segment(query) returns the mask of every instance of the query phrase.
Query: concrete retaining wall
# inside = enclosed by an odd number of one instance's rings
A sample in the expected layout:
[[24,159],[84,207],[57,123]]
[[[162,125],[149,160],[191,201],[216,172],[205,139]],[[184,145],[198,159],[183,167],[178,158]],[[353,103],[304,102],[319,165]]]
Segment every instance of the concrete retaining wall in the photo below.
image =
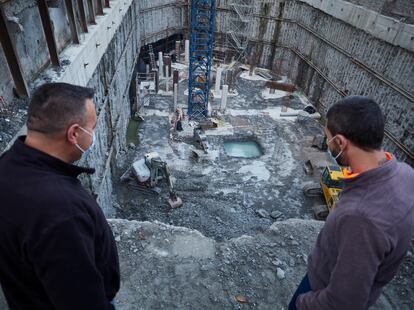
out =
[[[20,60],[24,78],[31,83],[38,73],[49,63],[49,55],[45,38],[41,24],[39,11],[35,0],[29,0],[27,1],[9,1],[2,5],[8,20],[9,28],[16,47],[17,54]],[[70,36],[69,26],[66,17],[66,10],[62,0],[59,0],[54,7],[49,8],[50,17],[53,24],[58,51],[60,51],[66,46]],[[14,85],[0,44],[0,94],[6,102],[11,102],[13,97],[12,89]]]
[[[51,67],[31,75],[29,80],[33,80],[34,76],[39,76],[30,85],[31,89],[47,81],[66,82],[93,88],[96,92],[94,100],[98,116],[96,131],[97,141],[93,151],[85,162],[78,163],[96,168],[95,175],[82,177],[82,181],[97,199],[107,217],[111,217],[114,213],[112,206],[112,180],[111,167],[117,156],[118,152],[125,147],[126,139],[126,130],[130,117],[129,87],[136,62],[143,42],[149,43],[154,42],[182,29],[181,6],[175,5],[177,1],[165,0],[152,1],[146,0],[117,0],[111,2],[111,8],[104,9],[104,16],[96,16],[97,25],[89,26],[89,33],[81,35],[81,43],[77,45],[69,45],[63,49],[59,56],[63,63],[62,67],[57,70]],[[24,134],[26,128],[22,128],[19,134]]]
[[[279,1],[266,4],[255,4],[254,14],[251,18],[248,35],[259,47],[258,63],[262,66],[269,67],[282,74],[288,75],[310,98],[324,116],[329,106],[346,94],[354,94],[370,96],[379,102],[387,117],[386,129],[389,136],[394,137],[394,141],[386,138],[385,147],[399,158],[413,164],[413,160],[396,145],[395,140],[414,153],[414,137],[413,133],[414,123],[414,52],[414,27],[345,1],[337,0],[317,0]],[[235,14],[228,1],[221,1],[220,8],[227,9],[218,11],[218,19],[224,22],[218,26],[218,31],[224,33],[229,31],[225,21]]]

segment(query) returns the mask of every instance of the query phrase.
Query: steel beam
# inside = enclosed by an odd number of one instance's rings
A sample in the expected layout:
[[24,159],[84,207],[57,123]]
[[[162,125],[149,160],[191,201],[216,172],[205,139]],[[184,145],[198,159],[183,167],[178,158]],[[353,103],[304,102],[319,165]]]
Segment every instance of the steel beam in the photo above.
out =
[[49,52],[51,62],[53,66],[60,66],[60,65],[57,48],[53,29],[50,18],[48,7],[46,1],[47,0],[38,0],[38,7],[45,36]]
[[80,21],[81,27],[83,32],[86,33],[88,32],[87,22],[86,17],[84,5],[84,1],[82,0],[77,0],[77,3],[80,17]]
[[88,11],[89,23],[94,24],[96,24],[95,19],[95,15],[94,8],[92,0],[87,0],[88,7]]
[[16,91],[19,96],[28,97],[29,93],[28,87],[23,74],[16,50],[10,35],[7,18],[5,15],[1,3],[0,6],[0,39],[3,50],[14,82]]
[[103,10],[102,0],[96,0],[97,7],[96,12],[97,10],[97,15],[104,15]]
[[65,0],[66,9],[69,21],[70,28],[72,41],[75,44],[79,44],[79,39],[76,24],[74,12],[73,7],[72,0]]

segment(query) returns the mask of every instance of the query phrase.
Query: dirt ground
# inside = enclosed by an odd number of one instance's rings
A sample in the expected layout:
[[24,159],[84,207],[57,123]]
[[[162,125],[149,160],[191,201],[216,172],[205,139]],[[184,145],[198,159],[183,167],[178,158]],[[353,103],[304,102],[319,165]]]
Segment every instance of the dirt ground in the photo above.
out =
[[[114,196],[117,219],[109,219],[119,251],[122,277],[121,289],[116,299],[118,309],[286,309],[292,294],[305,273],[307,256],[324,222],[312,220],[312,206],[323,203],[321,199],[306,199],[302,192],[303,184],[317,180],[320,168],[328,163],[325,153],[311,147],[311,138],[322,131],[322,126],[313,119],[280,118],[281,106],[286,105],[292,110],[304,108],[301,95],[297,93],[288,101],[277,99],[265,101],[260,97],[265,82],[238,80],[237,85],[238,96],[229,98],[228,108],[218,128],[207,132],[209,156],[202,160],[191,159],[192,139],[192,127],[185,123],[183,133],[170,132],[170,116],[172,97],[156,97],[145,111],[137,133],[137,143],[126,148],[118,160],[118,167],[114,172]],[[132,163],[149,151],[157,151],[168,164],[178,193],[185,203],[181,208],[170,210],[166,204],[168,196],[165,184],[159,187],[160,194],[130,186],[118,179]],[[399,309],[406,310],[414,309],[414,257],[411,249],[395,279],[387,286],[373,310]],[[222,143],[229,140],[256,140],[264,154],[255,158],[235,158],[226,154]],[[306,175],[303,164],[309,158],[316,167],[313,175]],[[7,309],[4,299],[0,295],[0,309]],[[185,96],[180,94],[180,104],[185,106]]]
[[0,100],[0,150],[4,150],[9,143],[18,132],[26,121],[27,110],[28,106],[28,101],[24,99],[14,99],[13,102],[7,103]]
[[[263,232],[253,235],[245,235],[222,242],[204,236],[196,230],[168,225],[158,222],[143,222],[115,219],[109,221],[116,239],[119,252],[122,277],[121,289],[116,298],[117,309],[125,310],[148,309],[286,309],[292,294],[306,271],[306,262],[307,256],[323,223],[318,221],[292,219],[274,223]],[[410,252],[397,276],[386,288],[373,310],[389,310],[393,309],[412,310],[414,291],[413,278],[414,256]],[[0,309],[7,309],[5,301],[0,291]]]
[[[184,132],[171,134],[169,112],[172,106],[172,98],[158,96],[152,100],[151,105],[145,109],[143,121],[138,129],[139,143],[136,147],[129,148],[118,162],[119,168],[115,180],[114,193],[118,202],[117,217],[127,219],[143,221],[161,221],[168,224],[196,229],[205,235],[220,240],[261,232],[268,228],[275,219],[280,220],[291,218],[312,219],[312,204],[319,204],[323,201],[308,200],[302,193],[303,183],[314,181],[315,176],[307,176],[302,165],[311,154],[324,164],[328,163],[326,154],[310,147],[310,142],[315,134],[322,134],[322,127],[316,120],[310,119],[303,125],[295,118],[280,119],[279,114],[283,105],[287,104],[292,111],[305,107],[296,94],[290,101],[278,99],[264,101],[261,97],[261,93],[264,88],[264,82],[245,81],[239,77],[237,86],[238,96],[229,98],[228,110],[218,128],[206,131],[209,148],[207,159],[195,160],[190,158],[191,151],[195,146],[192,139],[193,129],[184,121]],[[167,194],[165,186],[160,186],[161,194],[143,193],[119,181],[119,176],[129,168],[133,161],[141,159],[147,152],[157,152],[169,165],[177,193],[184,202],[184,207],[171,211],[166,205]],[[241,158],[228,156],[224,149],[224,141],[240,141],[250,140],[259,143],[264,155],[256,158]],[[185,106],[186,98],[182,95],[180,103]],[[213,107],[219,104],[216,100]],[[180,91],[184,91],[183,84]]]
[[[159,195],[135,190],[119,181],[115,187],[117,217],[132,221],[116,220],[111,222],[118,237],[124,278],[123,287],[117,299],[120,309],[184,308],[193,309],[286,309],[291,295],[305,273],[307,256],[323,222],[313,221],[311,209],[313,205],[320,204],[322,200],[305,198],[302,193],[302,184],[316,180],[319,173],[317,168],[313,175],[307,175],[303,168],[304,160],[311,159],[318,169],[327,163],[323,152],[310,147],[310,139],[323,129],[315,120],[279,119],[274,111],[287,103],[279,99],[264,101],[260,97],[264,82],[239,80],[237,84],[238,97],[229,98],[228,109],[220,128],[206,132],[210,155],[208,160],[195,161],[190,159],[190,151],[193,146],[190,129],[184,127],[184,132],[171,135],[168,115],[173,102],[167,97],[157,97],[146,111],[138,130],[139,143],[127,149],[121,161],[118,176],[135,160],[140,159],[145,152],[156,151],[169,163],[178,194],[185,201],[182,208],[171,210],[166,205],[167,192],[163,186]],[[386,288],[374,309],[412,309],[414,305],[413,255],[410,251],[405,262],[396,278]],[[235,139],[252,139],[261,145],[265,155],[253,159],[235,158],[226,155],[223,146],[224,141]],[[287,105],[294,109],[304,108],[296,94]]]

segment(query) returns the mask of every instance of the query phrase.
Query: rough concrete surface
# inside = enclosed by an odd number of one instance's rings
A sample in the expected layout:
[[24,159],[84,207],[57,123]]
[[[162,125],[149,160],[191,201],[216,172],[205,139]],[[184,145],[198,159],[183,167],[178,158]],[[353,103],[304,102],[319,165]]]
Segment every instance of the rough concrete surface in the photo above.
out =
[[[221,242],[204,236],[197,231],[182,227],[176,227],[157,222],[143,222],[113,219],[109,221],[114,233],[119,251],[122,278],[121,289],[116,298],[117,309],[277,309],[286,309],[291,296],[306,271],[307,256],[323,223],[317,221],[292,219],[274,223],[262,233],[253,235],[245,235]],[[389,284],[373,309],[378,310],[398,309],[403,310],[412,309],[414,288],[412,284],[412,278],[407,277],[414,266],[414,256],[410,253],[396,278]],[[5,301],[0,289],[0,309],[7,309]]]
[[[120,154],[117,164],[119,168],[114,175],[114,194],[117,200],[117,217],[121,218],[153,221],[157,220],[174,225],[189,227],[198,230],[207,236],[219,239],[236,237],[245,233],[260,232],[267,228],[274,220],[270,214],[279,212],[278,220],[289,218],[312,218],[311,207],[319,201],[311,201],[305,198],[302,192],[303,183],[313,180],[314,176],[307,176],[303,167],[313,135],[322,133],[322,126],[315,120],[309,119],[305,125],[301,124],[294,118],[280,118],[281,107],[286,104],[292,109],[302,109],[303,105],[296,94],[291,100],[277,99],[263,101],[260,97],[265,82],[246,81],[240,78],[237,81],[238,96],[229,98],[227,109],[219,128],[206,131],[209,148],[207,159],[195,160],[191,158],[191,150],[196,147],[193,143],[193,129],[185,120],[183,132],[171,134],[169,113],[173,105],[172,97],[154,97],[149,107],[144,108],[143,116],[145,120],[141,123],[137,134],[139,143],[135,147],[127,149],[125,154]],[[166,207],[167,192],[164,186],[161,195],[145,193],[119,181],[119,177],[130,167],[133,161],[141,159],[148,152],[157,152],[169,166],[177,192],[184,202],[184,207],[172,211]],[[247,141],[257,141],[264,152],[262,156],[255,158],[241,158],[228,156],[225,152],[223,144],[227,141]],[[183,95],[186,85],[180,85],[180,104],[184,106],[187,98]],[[318,152],[319,158],[326,158],[326,153]],[[212,104],[213,108],[218,108],[219,100]]]
[[[118,243],[122,274],[122,287],[116,299],[117,307],[123,309],[286,309],[290,298],[306,271],[307,256],[323,223],[318,221],[293,219],[274,223],[262,233],[253,235],[245,235],[221,242],[205,237],[197,231],[181,227],[176,227],[157,222],[141,222],[116,219],[110,221]],[[386,288],[384,293],[372,309],[377,310],[400,309],[412,309],[414,288],[411,281],[401,279],[414,264],[413,254],[410,254],[396,279]],[[239,302],[236,298],[243,300],[243,296],[247,303]]]
[[[303,198],[301,186],[319,175],[307,176],[303,170],[304,159],[308,158],[319,167],[327,164],[322,153],[309,147],[309,137],[321,131],[320,125],[312,120],[281,119],[276,110],[287,103],[291,109],[303,107],[298,94],[288,101],[277,99],[264,102],[258,97],[264,87],[264,82],[245,81],[239,78],[236,84],[240,96],[229,98],[228,108],[218,129],[206,131],[210,154],[208,160],[194,161],[190,157],[192,142],[188,135],[189,129],[184,121],[184,132],[171,134],[169,116],[173,99],[166,97],[155,97],[143,113],[144,121],[139,125],[137,145],[131,145],[120,158],[118,171],[114,175],[117,217],[133,221],[116,220],[111,222],[120,245],[121,265],[125,276],[122,289],[117,300],[121,309],[177,309],[286,309],[288,300],[306,270],[306,258],[323,222],[312,221],[311,207],[322,202]],[[165,186],[160,186],[160,194],[149,193],[130,186],[118,179],[131,163],[151,151],[157,151],[170,167],[177,192],[184,202],[182,208],[170,210],[166,204],[167,194]],[[397,277],[387,288],[374,309],[411,309],[414,304],[413,298],[414,286],[412,275],[413,258],[411,253]],[[224,141],[247,138],[259,142],[265,152],[261,157],[248,159],[227,157],[222,146]],[[185,102],[184,87],[180,87],[180,102]],[[236,297],[240,300],[248,299],[247,303],[237,302]],[[151,222],[142,223],[133,220]]]
[[405,22],[413,24],[414,22],[414,2],[411,0],[346,0],[346,1],[363,6],[367,8],[378,12],[382,14],[400,19]]

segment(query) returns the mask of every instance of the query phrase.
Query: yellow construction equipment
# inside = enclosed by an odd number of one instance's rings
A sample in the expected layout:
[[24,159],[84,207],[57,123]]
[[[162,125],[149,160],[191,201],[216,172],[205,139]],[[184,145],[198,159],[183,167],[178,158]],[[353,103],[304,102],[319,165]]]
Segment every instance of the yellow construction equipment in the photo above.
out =
[[319,184],[310,184],[305,186],[303,190],[305,195],[309,197],[313,197],[323,195],[326,201],[326,205],[317,206],[313,207],[313,211],[316,219],[323,220],[327,217],[330,211],[334,208],[339,199],[339,195],[343,187],[343,182],[344,176],[342,168],[334,165],[326,166],[320,178]]

